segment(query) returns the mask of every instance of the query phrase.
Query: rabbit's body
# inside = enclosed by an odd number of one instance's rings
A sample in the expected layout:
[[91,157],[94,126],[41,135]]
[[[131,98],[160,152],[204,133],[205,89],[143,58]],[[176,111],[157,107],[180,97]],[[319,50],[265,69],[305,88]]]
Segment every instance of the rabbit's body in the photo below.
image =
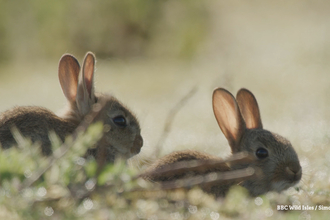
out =
[[99,155],[100,146],[104,148],[102,157],[108,162],[113,162],[117,156],[128,158],[140,152],[143,142],[140,132],[139,124],[135,116],[120,102],[115,97],[105,94],[95,94],[93,78],[94,74],[95,56],[91,53],[87,53],[84,60],[82,72],[80,79],[79,78],[80,67],[78,62],[72,55],[65,55],[60,59],[59,70],[59,78],[62,89],[68,101],[68,106],[64,113],[61,117],[46,109],[41,107],[16,107],[5,112],[0,115],[0,142],[3,148],[8,148],[16,144],[11,132],[13,126],[15,126],[23,136],[30,138],[33,142],[40,141],[42,148],[42,153],[49,156],[52,152],[51,145],[49,138],[49,132],[54,131],[63,142],[66,136],[71,135],[85,117],[92,111],[94,106],[102,103],[103,108],[94,119],[93,122],[102,121],[106,128],[104,132],[102,140],[97,144],[96,148],[90,149],[87,153],[95,156]]
[[[165,175],[162,173],[158,175],[159,171],[166,169],[168,165],[186,161],[186,162],[195,160],[202,161],[207,161],[212,160],[216,161],[220,159],[219,158],[209,154],[197,151],[191,150],[185,150],[173,152],[161,158],[155,163],[148,167],[144,174],[141,174],[143,178],[149,181],[156,182],[161,182],[174,181],[183,178],[187,178],[202,175],[208,174],[214,172],[225,172],[231,170],[230,164],[224,164],[221,166],[214,167],[211,169],[201,169],[175,174],[172,173],[168,175]],[[205,192],[212,194],[216,196],[224,196],[227,191],[229,190],[230,186],[235,184],[235,181],[228,181],[223,184],[214,185],[210,186],[211,185],[202,184],[201,187]]]
[[13,126],[17,127],[21,134],[26,137],[30,138],[33,143],[37,141],[41,142],[42,152],[45,155],[49,155],[52,153],[50,140],[49,139],[49,132],[54,131],[59,137],[64,142],[65,137],[73,132],[77,126],[77,124],[59,117],[52,112],[45,108],[38,107],[32,106],[20,106],[3,112],[0,116],[0,142],[3,148],[8,148],[16,144],[16,142],[12,134],[11,130]]
[[[214,159],[218,159],[218,158],[208,154],[202,152],[190,150],[186,150],[182,151],[176,151],[169,154],[161,158],[156,162],[149,167],[147,168],[146,173],[150,173],[151,171],[155,171],[164,169],[165,168],[170,164],[174,164],[178,162],[186,161],[199,160],[203,161],[206,160]],[[183,177],[187,175],[191,175],[192,173],[187,174],[187,173],[183,174],[181,173],[178,175],[171,175],[167,176],[161,175],[157,175],[157,172],[154,172],[153,175],[149,175],[143,177],[147,179],[154,182],[169,181],[178,179]],[[224,171],[229,170],[229,169],[228,165],[227,167],[222,167],[217,170],[219,171]]]
[[256,196],[271,191],[275,191],[280,192],[296,184],[300,181],[302,173],[297,154],[288,140],[279,135],[263,129],[258,106],[255,98],[252,93],[245,89],[241,89],[237,95],[237,101],[228,91],[219,88],[214,91],[213,96],[213,108],[218,123],[221,129],[228,141],[233,154],[241,152],[245,152],[255,159],[251,164],[234,163],[226,164],[220,167],[213,167],[198,173],[188,173],[178,176],[173,175],[163,176],[157,174],[160,170],[167,166],[172,165],[180,161],[199,160],[216,159],[216,157],[197,151],[184,151],[174,152],[160,159],[148,169],[144,178],[155,182],[160,182],[169,181],[192,175],[204,174],[212,172],[223,172],[237,170],[249,167],[254,168],[259,171],[257,177],[249,179],[239,182],[234,179],[228,182],[218,184],[210,185],[206,187],[202,186],[205,191],[216,196],[224,196],[231,185],[239,184],[247,188],[252,196]]

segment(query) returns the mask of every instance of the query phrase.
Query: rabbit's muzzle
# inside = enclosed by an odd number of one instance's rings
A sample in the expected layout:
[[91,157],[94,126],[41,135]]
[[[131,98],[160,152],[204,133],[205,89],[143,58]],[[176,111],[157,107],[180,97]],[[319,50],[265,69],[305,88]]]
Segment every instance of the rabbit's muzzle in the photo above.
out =
[[291,180],[293,182],[299,182],[300,178],[301,180],[302,174],[302,169],[300,165],[298,166],[299,165],[294,166],[296,165],[290,165],[285,168],[285,172],[288,179],[289,180]]
[[139,153],[143,145],[143,139],[141,135],[139,133],[138,136],[137,134],[133,143],[133,147],[130,149],[130,153],[134,155]]

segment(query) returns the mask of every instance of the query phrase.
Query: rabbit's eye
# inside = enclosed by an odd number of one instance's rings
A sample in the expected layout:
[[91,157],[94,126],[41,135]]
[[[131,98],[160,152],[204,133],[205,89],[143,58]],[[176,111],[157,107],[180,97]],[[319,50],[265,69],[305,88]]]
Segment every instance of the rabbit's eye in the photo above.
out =
[[264,148],[258,148],[256,152],[256,156],[260,159],[264,159],[264,158],[268,157],[268,151]]
[[126,126],[126,120],[124,116],[118,116],[114,118],[113,117],[113,122],[117,125],[122,127]]

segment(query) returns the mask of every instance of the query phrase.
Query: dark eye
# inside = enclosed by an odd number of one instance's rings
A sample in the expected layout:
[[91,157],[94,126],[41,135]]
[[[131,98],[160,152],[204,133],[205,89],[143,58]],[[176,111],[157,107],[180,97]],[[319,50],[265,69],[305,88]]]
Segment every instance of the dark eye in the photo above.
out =
[[118,116],[114,118],[113,117],[113,122],[117,125],[122,127],[126,126],[126,120],[124,116]]
[[256,156],[260,159],[264,159],[264,158],[268,157],[268,151],[264,148],[258,148],[256,152]]

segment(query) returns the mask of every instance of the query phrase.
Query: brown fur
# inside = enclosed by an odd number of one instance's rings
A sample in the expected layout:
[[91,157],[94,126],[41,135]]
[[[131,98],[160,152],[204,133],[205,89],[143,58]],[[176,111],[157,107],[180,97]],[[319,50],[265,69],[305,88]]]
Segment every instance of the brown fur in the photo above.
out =
[[[117,156],[124,158],[128,158],[140,152],[143,142],[138,121],[128,108],[119,102],[115,97],[105,94],[95,94],[94,89],[94,76],[95,56],[90,51],[84,58],[82,73],[80,75],[80,66],[77,60],[72,55],[66,54],[60,59],[58,75],[63,92],[68,101],[68,106],[62,117],[56,115],[47,109],[40,107],[16,107],[5,112],[0,115],[0,142],[3,148],[8,148],[16,144],[11,132],[13,125],[17,128],[23,136],[30,138],[33,142],[37,141],[41,142],[43,155],[49,155],[52,153],[51,144],[48,136],[50,131],[54,131],[63,142],[66,136],[72,133],[86,116],[91,112],[96,104],[104,103],[104,108],[100,112],[93,122],[100,121],[108,128],[104,132],[102,140],[98,143],[96,148],[90,149],[87,153],[96,156],[100,154],[99,150],[103,147],[102,156],[108,162],[113,162]],[[114,122],[117,117],[123,118],[126,124],[122,125]]]
[[[147,175],[142,175],[143,178],[153,182],[161,182],[177,180],[178,179],[191,177],[199,175],[203,175],[208,174],[214,172],[225,172],[231,170],[229,164],[224,164],[220,166],[209,169],[208,168],[196,169],[183,173],[182,172],[177,174],[174,172],[168,175],[160,174],[159,176],[157,172],[165,168],[171,164],[175,164],[179,162],[187,161],[191,161],[195,160],[204,161],[214,160],[215,161],[219,160],[219,158],[213,156],[205,153],[191,150],[185,150],[183,151],[179,151],[173,152],[161,158],[155,163],[146,169],[145,174]],[[213,185],[209,185],[205,184],[201,185],[202,189],[207,192],[216,196],[224,196],[225,192],[227,192],[230,186],[234,184],[235,181],[230,181],[223,184]]]
[[[201,172],[186,172],[185,174],[162,176],[158,174],[160,170],[179,161],[218,159],[213,156],[201,152],[193,151],[184,151],[174,152],[156,161],[147,171],[143,177],[146,179],[157,182],[171,181],[177,179],[184,178],[188,176],[204,174],[215,172],[221,172],[244,169],[249,166],[261,172],[255,177],[243,181],[240,184],[248,189],[251,195],[256,196],[271,191],[275,191],[279,192],[298,183],[301,178],[302,172],[297,155],[290,142],[279,135],[263,129],[258,105],[256,100],[252,93],[245,89],[241,89],[237,95],[237,100],[225,89],[219,88],[214,90],[213,97],[213,107],[216,119],[230,146],[233,154],[241,152],[246,152],[250,157],[255,159],[251,164],[233,163],[217,167],[211,167]],[[224,196],[227,192],[230,186],[240,182],[234,178],[229,182],[222,182],[206,186],[202,184],[203,190],[216,196]],[[261,149],[267,152],[267,157],[261,157],[257,152]]]
[[3,148],[8,148],[17,143],[16,142],[11,132],[11,130],[14,126],[17,127],[22,134],[31,134],[27,136],[32,140],[32,142],[41,141],[42,153],[45,155],[49,155],[53,152],[50,147],[51,144],[48,135],[51,130],[58,134],[61,140],[64,141],[65,137],[69,134],[73,132],[77,126],[77,124],[65,120],[57,116],[52,112],[44,108],[38,107],[28,106],[26,107],[16,107],[12,109],[6,111],[0,115],[0,142]]

